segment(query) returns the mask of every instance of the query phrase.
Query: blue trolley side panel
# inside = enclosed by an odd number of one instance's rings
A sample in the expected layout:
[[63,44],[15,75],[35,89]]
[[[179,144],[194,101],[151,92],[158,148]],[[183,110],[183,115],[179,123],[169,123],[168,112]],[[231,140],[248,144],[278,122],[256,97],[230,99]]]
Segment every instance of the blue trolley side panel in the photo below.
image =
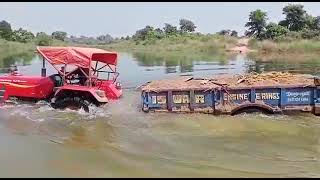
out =
[[290,88],[286,89],[282,89],[285,91],[282,94],[281,99],[283,103],[284,107],[286,105],[314,105],[314,88]]
[[235,89],[222,90],[224,89],[210,91],[200,90],[169,91],[157,92],[142,92],[142,104],[149,109],[154,110],[183,111],[196,111],[209,112],[208,109],[212,112],[219,111],[223,111],[227,113],[238,107],[241,108],[248,105],[260,104],[266,105],[276,111],[280,110],[291,109],[299,110],[307,107],[312,108],[316,105],[320,106],[320,89],[313,87],[296,87],[292,88],[278,87],[261,88]]

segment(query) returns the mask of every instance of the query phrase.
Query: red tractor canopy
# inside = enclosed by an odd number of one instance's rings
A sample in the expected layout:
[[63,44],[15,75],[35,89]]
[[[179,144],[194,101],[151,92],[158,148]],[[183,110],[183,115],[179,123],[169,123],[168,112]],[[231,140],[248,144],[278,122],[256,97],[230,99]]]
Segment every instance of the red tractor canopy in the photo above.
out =
[[[91,86],[93,81],[98,77],[99,73],[108,73],[108,80],[113,73],[113,82],[115,82],[119,74],[116,71],[116,69],[118,54],[115,52],[94,48],[78,47],[37,47],[37,51],[43,56],[44,60],[47,60],[59,73],[59,74],[63,76],[63,80],[70,80],[70,75],[79,74],[86,77],[88,81],[85,86]],[[106,67],[108,66],[111,71],[102,70]],[[104,65],[101,67],[97,66],[99,62]],[[72,69],[67,70],[67,67],[72,68]],[[95,64],[92,63],[94,60]],[[45,67],[42,68],[45,69]]]
[[116,65],[117,63],[117,53],[100,49],[95,48],[75,47],[37,47],[37,51],[44,57],[45,57],[48,62],[53,65],[59,65],[70,64],[84,68],[89,68],[91,65],[91,61],[95,61],[102,62],[106,64]]

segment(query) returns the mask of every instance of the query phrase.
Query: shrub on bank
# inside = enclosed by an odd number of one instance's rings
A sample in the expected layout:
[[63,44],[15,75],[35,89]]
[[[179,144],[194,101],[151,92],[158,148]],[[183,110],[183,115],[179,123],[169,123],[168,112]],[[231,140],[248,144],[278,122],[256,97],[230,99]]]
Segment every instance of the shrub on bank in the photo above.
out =
[[288,53],[299,54],[312,53],[316,53],[320,52],[320,41],[313,39],[299,39],[301,40],[289,41],[277,41],[265,40],[261,41],[251,40],[249,44],[251,49],[256,49],[261,53],[265,54],[276,53]]

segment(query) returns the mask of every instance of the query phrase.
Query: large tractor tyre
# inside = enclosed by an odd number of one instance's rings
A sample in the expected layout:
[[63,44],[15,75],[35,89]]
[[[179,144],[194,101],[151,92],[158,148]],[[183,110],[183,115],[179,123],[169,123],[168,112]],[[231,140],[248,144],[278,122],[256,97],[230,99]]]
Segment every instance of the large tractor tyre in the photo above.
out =
[[87,100],[82,99],[79,97],[65,97],[63,98],[59,98],[53,103],[51,103],[51,106],[56,109],[64,109],[68,108],[73,109],[80,109],[82,108],[86,111],[84,112],[89,112],[89,106],[92,104]]

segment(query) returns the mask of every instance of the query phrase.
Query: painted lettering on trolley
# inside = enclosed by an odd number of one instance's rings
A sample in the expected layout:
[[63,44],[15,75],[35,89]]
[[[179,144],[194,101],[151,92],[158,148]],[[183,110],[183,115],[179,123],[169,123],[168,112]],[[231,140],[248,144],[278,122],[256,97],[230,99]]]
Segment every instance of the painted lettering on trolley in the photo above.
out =
[[224,99],[225,101],[230,100],[248,100],[249,94],[250,93],[244,93],[234,94],[230,94],[224,93]]
[[[224,100],[249,100],[250,94],[251,93],[246,93],[230,94],[224,93]],[[258,100],[276,100],[280,99],[279,93],[256,93],[256,95],[255,99]]]
[[287,100],[289,102],[295,102],[308,101],[306,102],[310,101],[311,93],[310,91],[306,91],[302,92],[286,92]]
[[279,93],[256,93],[256,100],[276,100],[280,99],[280,97]]

